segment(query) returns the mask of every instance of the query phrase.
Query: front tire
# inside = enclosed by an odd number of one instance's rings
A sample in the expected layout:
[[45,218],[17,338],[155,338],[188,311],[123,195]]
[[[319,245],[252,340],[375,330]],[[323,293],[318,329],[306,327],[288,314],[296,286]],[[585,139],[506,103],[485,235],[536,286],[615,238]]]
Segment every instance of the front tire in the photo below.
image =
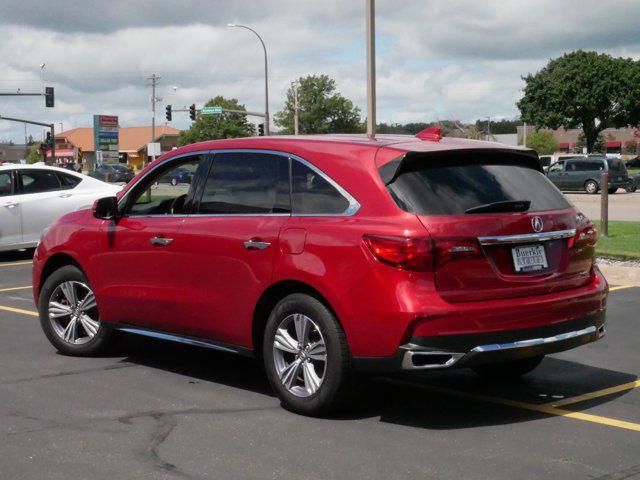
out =
[[598,192],[599,188],[598,183],[593,180],[588,180],[585,184],[584,186],[585,190],[588,194],[595,194]]
[[74,356],[93,356],[104,352],[108,347],[113,335],[112,331],[100,322],[95,297],[87,279],[77,267],[69,265],[60,268],[49,276],[42,287],[39,298],[39,315],[42,328],[49,341],[61,353]]
[[350,355],[344,332],[335,317],[325,305],[313,297],[303,294],[292,294],[279,301],[268,318],[263,343],[263,354],[266,371],[271,385],[285,408],[296,413],[313,416],[324,415],[336,409],[347,394],[347,387],[350,370]]
[[471,368],[479,375],[488,379],[497,380],[514,380],[533,371],[542,361],[545,355],[534,357],[482,365]]

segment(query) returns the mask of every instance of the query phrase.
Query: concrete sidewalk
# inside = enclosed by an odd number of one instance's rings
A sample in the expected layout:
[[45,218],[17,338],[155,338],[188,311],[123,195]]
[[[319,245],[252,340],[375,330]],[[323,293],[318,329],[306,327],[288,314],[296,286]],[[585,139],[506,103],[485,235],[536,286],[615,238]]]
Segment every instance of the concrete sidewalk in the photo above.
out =
[[609,283],[612,285],[629,285],[640,286],[640,262],[611,260],[609,259],[598,259],[597,262],[600,269]]
[[[619,189],[618,193],[609,195],[609,220],[632,221],[640,221],[640,191],[633,193],[627,193],[623,190]],[[584,193],[565,193],[565,196],[583,213],[592,220],[600,220],[600,209],[601,195],[591,195]]]

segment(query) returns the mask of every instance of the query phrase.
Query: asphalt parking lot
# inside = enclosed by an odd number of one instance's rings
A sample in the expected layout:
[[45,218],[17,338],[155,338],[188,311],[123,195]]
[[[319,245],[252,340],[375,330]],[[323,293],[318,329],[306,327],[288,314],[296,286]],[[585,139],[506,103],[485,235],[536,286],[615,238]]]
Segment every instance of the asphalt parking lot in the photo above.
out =
[[175,478],[256,479],[358,479],[363,478],[620,479],[640,477],[640,385],[639,325],[640,288],[621,286],[613,288],[609,299],[608,336],[599,342],[547,358],[537,370],[515,385],[490,384],[463,370],[417,377],[373,379],[364,383],[359,397],[342,416],[329,419],[304,418],[281,409],[262,372],[250,360],[202,349],[185,347],[149,339],[124,337],[112,355],[100,358],[75,358],[58,355],[41,332],[30,291],[30,262],[28,254],[3,254],[0,259],[0,479],[171,479]]

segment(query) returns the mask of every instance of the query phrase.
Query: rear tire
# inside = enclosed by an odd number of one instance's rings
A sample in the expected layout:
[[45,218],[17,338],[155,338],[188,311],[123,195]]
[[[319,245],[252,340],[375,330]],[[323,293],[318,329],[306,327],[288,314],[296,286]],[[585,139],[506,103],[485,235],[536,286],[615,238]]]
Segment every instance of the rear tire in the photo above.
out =
[[545,356],[538,356],[529,358],[489,364],[477,366],[472,368],[479,375],[488,379],[499,380],[513,380],[529,373],[537,367],[542,361]]
[[588,194],[594,194],[598,193],[599,187],[597,183],[593,180],[588,180],[585,184],[584,186],[585,190]]
[[608,194],[615,194],[617,192],[618,188],[610,188],[606,191],[608,191]]
[[263,342],[263,357],[268,378],[283,407],[295,413],[312,416],[324,415],[336,409],[344,399],[348,391],[351,359],[344,332],[335,317],[325,305],[316,299],[306,294],[292,294],[279,301],[271,313],[266,326]]
[[100,322],[95,298],[86,277],[77,267],[69,265],[60,268],[51,274],[45,282],[41,290],[38,301],[40,322],[43,330],[51,344],[59,351],[67,355],[78,356],[92,356],[101,354],[108,348],[113,336],[113,331]]

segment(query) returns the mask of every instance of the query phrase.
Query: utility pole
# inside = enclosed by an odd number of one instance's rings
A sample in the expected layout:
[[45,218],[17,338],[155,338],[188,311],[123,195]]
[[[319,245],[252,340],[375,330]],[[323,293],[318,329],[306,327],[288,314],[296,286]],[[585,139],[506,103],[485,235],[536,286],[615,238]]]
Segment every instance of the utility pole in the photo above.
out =
[[[151,81],[152,93],[151,97],[152,113],[151,140],[150,143],[155,143],[155,127],[156,105],[157,100],[158,101],[162,99],[156,96],[156,88],[157,84],[161,77],[157,76],[155,73],[151,75],[153,76],[147,78]],[[151,155],[151,161],[155,160],[155,155]]]
[[299,108],[298,99],[298,80],[292,82],[293,91],[294,95],[294,135],[299,135],[299,116],[298,112]]
[[524,121],[523,139],[523,145],[526,149],[527,143],[527,123],[525,122]]
[[367,135],[371,138],[375,138],[376,128],[376,79],[375,56],[375,0],[366,0],[366,48],[367,70]]
[[487,119],[487,136],[486,140],[489,141],[490,141],[490,116],[488,116]]

